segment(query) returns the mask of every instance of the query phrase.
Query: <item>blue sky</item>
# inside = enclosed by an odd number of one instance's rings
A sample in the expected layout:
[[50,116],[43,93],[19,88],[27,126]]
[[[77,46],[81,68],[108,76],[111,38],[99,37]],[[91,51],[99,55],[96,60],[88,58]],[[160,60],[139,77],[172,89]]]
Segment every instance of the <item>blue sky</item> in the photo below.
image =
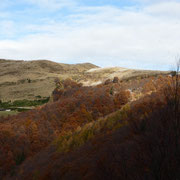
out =
[[97,0],[12,0],[0,0],[0,58],[29,60],[44,59],[52,60],[57,62],[70,63],[90,62],[103,67],[110,66],[119,66],[133,68],[155,69],[168,70],[172,67],[180,53],[180,0]]

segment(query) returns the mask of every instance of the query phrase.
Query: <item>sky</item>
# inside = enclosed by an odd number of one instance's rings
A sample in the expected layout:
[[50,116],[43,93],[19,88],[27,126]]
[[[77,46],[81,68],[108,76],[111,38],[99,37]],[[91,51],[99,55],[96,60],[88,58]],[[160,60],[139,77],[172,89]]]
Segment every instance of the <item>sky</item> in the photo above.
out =
[[12,0],[0,0],[0,58],[5,59],[28,60],[46,59],[61,63],[77,63],[90,62],[102,67],[115,66],[140,69],[149,69],[170,70],[180,56],[180,0]]

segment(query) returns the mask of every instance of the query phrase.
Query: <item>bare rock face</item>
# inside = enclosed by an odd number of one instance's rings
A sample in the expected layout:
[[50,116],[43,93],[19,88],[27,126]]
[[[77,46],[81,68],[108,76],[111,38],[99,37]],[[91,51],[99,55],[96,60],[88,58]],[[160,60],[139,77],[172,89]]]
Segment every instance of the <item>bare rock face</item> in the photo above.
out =
[[118,83],[119,82],[119,78],[118,77],[114,77],[113,82],[114,83]]
[[111,81],[112,80],[108,79],[104,82],[104,85],[107,85],[111,83]]

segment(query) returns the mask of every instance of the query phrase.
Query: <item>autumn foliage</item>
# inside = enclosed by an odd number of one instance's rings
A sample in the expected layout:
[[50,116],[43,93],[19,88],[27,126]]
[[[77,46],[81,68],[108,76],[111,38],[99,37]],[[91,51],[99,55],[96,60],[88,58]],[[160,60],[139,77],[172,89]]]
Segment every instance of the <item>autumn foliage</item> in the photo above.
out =
[[[104,84],[92,87],[85,87],[68,79],[55,89],[52,96],[54,101],[43,106],[30,111],[21,113],[15,116],[0,119],[0,177],[4,177],[7,179],[73,179],[116,179],[129,180],[133,179],[142,180],[157,180],[180,179],[180,173],[180,101],[179,76],[177,75],[172,77],[168,76],[150,77],[146,79]],[[135,100],[131,102],[133,94],[135,96]]]
[[95,120],[106,115],[115,111],[120,108],[129,101],[129,95],[123,90],[118,94],[114,96],[110,94],[110,87],[99,86],[93,87],[82,87],[82,85],[74,82],[68,79],[63,82],[63,88],[61,89],[57,87],[53,92],[53,96],[54,102],[47,104],[43,106],[30,111],[21,113],[15,116],[0,119],[0,178],[8,173],[13,173],[14,168],[22,163],[26,159],[34,155],[49,144],[55,138],[60,135],[63,135],[65,132],[75,130],[78,126],[82,126],[87,123]]

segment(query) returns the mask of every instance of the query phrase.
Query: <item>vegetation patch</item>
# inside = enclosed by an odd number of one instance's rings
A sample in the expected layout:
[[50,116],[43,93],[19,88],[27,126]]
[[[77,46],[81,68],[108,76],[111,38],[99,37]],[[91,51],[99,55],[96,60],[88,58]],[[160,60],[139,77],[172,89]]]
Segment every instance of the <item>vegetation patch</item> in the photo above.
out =
[[19,113],[18,111],[0,111],[0,117],[3,116],[4,117],[12,115],[15,115]]
[[17,100],[12,102],[10,101],[6,102],[2,102],[0,99],[0,108],[3,109],[11,109],[19,107],[29,107],[42,105],[48,102],[50,98],[51,97],[44,97],[46,98],[41,98],[40,100],[40,98],[36,100],[26,100],[28,99],[21,100]]
[[130,109],[129,105],[127,103],[126,105],[121,108],[121,109],[105,118],[100,118],[99,120],[91,122],[82,127],[79,126],[74,132],[70,131],[60,136],[54,141],[53,140],[53,144],[57,145],[57,151],[60,152],[67,152],[73,150],[78,147],[84,144],[89,140],[96,136],[96,135],[100,133],[104,130],[109,130],[113,131],[127,124],[127,120],[126,122],[128,112]]

